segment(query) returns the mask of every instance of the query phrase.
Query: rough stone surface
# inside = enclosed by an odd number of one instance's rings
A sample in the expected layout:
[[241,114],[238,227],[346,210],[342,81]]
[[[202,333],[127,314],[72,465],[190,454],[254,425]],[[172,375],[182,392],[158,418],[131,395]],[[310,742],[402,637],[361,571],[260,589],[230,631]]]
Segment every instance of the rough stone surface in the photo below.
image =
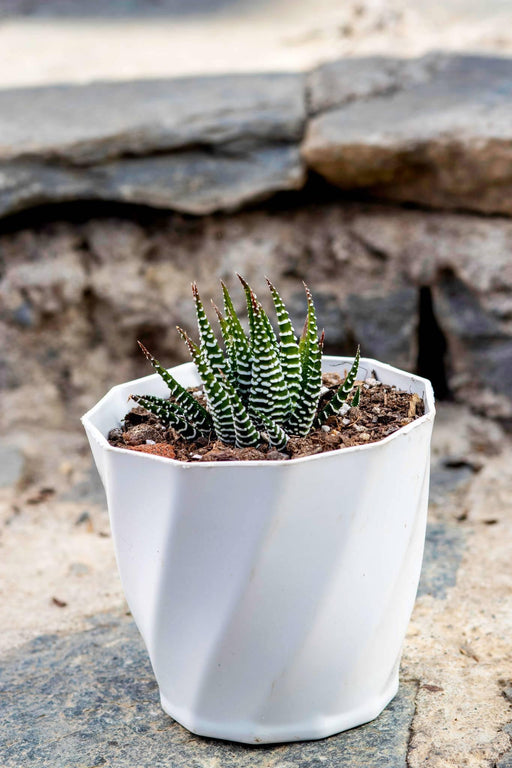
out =
[[340,60],[326,64],[307,74],[234,75],[0,90],[0,216],[42,204],[88,199],[138,203],[195,214],[235,209],[283,191],[298,190],[306,185],[306,166],[343,190],[363,191],[373,197],[450,209],[470,209],[487,213],[512,213],[512,173],[511,130],[512,58],[434,54],[413,60],[379,57]]
[[23,453],[14,445],[10,444],[4,440],[0,440],[0,487],[11,486],[16,486],[21,479],[23,474],[24,460]]
[[145,649],[133,622],[115,615],[97,618],[98,626],[84,632],[64,636],[44,635],[1,660],[0,679],[3,746],[0,750],[3,768],[35,767],[80,768],[107,765],[159,768],[163,766],[209,768],[215,763],[226,768],[239,765],[261,767],[275,764],[283,767],[323,765],[327,768],[367,768],[369,763],[376,768],[406,768],[407,743],[417,687],[415,683],[404,682],[397,697],[378,720],[338,736],[317,742],[254,748],[193,736],[167,716],[160,708],[157,688]]
[[57,160],[76,166],[87,166],[122,156],[142,156],[195,146],[214,146],[234,142],[254,143],[295,142],[300,138],[305,117],[302,75],[264,74],[126,82],[11,90],[0,91],[0,160],[39,159],[49,161]]
[[[262,210],[194,219],[167,214],[141,219],[95,219],[79,224],[57,222],[0,235],[1,268],[0,273],[0,390],[4,406],[0,412],[0,427],[5,433],[16,425],[37,425],[52,429],[71,426],[110,386],[150,372],[135,343],[139,337],[167,366],[188,359],[175,328],[176,323],[194,331],[195,319],[189,284],[196,279],[204,299],[220,301],[218,279],[227,280],[241,311],[245,303],[233,273],[245,274],[270,309],[262,275],[269,274],[289,304],[296,330],[302,327],[305,308],[301,279],[305,279],[315,294],[320,326],[326,329],[326,352],[351,355],[359,342],[364,354],[413,371],[418,364],[419,293],[422,285],[431,288],[433,307],[447,350],[439,348],[429,327],[421,340],[435,369],[422,370],[432,376],[443,365],[449,388],[458,401],[470,404],[480,412],[509,422],[512,417],[512,371],[510,367],[512,336],[512,222],[502,217],[483,219],[467,215],[393,210],[371,205],[333,203],[267,211]],[[30,363],[30,382],[26,379],[27,359]],[[455,469],[444,474],[454,479]]]
[[313,70],[307,77],[308,108],[311,115],[316,115],[358,100],[364,101],[375,97],[388,98],[399,91],[416,86],[429,81],[437,71],[445,66],[446,54],[436,53],[416,59],[404,59],[381,56],[342,59],[326,63]]
[[444,599],[449,588],[455,586],[457,573],[465,546],[465,533],[457,523],[448,524],[444,522],[431,523],[427,526],[427,530],[422,571],[418,592],[418,596],[429,595],[437,599]]
[[132,202],[200,214],[222,209],[233,209],[280,191],[301,188],[305,178],[298,147],[305,118],[303,76],[270,74],[120,83],[99,83],[80,87],[70,86],[0,91],[0,215],[41,204],[86,199]]
[[[424,70],[429,76],[412,77],[410,63],[405,64],[403,76],[388,72],[394,63],[381,67],[380,75],[369,75],[365,65],[360,85],[356,74],[351,90],[357,95],[358,88],[363,98],[347,101],[343,77],[334,90],[332,101],[326,95],[326,84],[335,79],[332,70],[312,81],[311,104],[329,108],[309,121],[302,152],[307,165],[332,183],[347,190],[364,189],[375,196],[445,208],[464,208],[487,212],[512,213],[512,154],[510,149],[511,129],[512,61],[508,59],[473,56],[448,56],[437,60],[429,58]],[[337,100],[343,105],[338,108],[330,108]],[[319,86],[315,96],[315,84],[318,80]]]
[[399,695],[378,721],[325,741],[255,748],[193,737],[162,713],[148,658],[122,598],[104,504],[91,490],[92,467],[84,437],[79,432],[27,430],[27,445],[30,449],[27,478],[22,489],[0,488],[0,692],[0,764],[6,768],[30,767],[77,768],[110,765],[133,767],[239,765],[293,767],[300,765],[344,767],[421,768],[487,768],[506,767],[511,753],[511,709],[507,693],[512,685],[510,548],[512,539],[512,449],[497,426],[456,404],[441,404],[432,447],[434,466],[463,457],[481,467],[464,483],[445,491],[442,503],[432,504],[421,586],[404,647]]
[[279,147],[273,146],[239,150],[226,148],[212,153],[192,150],[166,155],[133,159],[117,159],[108,163],[81,167],[65,167],[30,161],[5,163],[0,178],[0,213],[11,213],[26,207],[85,199],[145,204],[159,208],[168,208],[198,215],[218,210],[233,210],[247,203],[260,201],[275,192],[300,188],[305,180],[298,147],[283,145]]

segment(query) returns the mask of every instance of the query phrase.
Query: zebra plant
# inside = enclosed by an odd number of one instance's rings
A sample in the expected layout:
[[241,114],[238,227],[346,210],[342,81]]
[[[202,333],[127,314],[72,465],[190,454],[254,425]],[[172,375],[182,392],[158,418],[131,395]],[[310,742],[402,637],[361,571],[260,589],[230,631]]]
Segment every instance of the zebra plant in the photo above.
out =
[[[323,333],[319,337],[315,310],[311,294],[306,284],[307,314],[302,337],[297,341],[289,314],[276,288],[267,280],[276,313],[278,334],[274,330],[269,319],[255,293],[243,278],[238,276],[244,289],[247,306],[249,334],[244,331],[226,286],[222,283],[223,311],[214,305],[218,317],[223,345],[222,349],[208,319],[196,285],[192,286],[199,333],[199,344],[195,343],[183,329],[178,330],[186,344],[200,376],[206,398],[206,408],[166,370],[139,341],[142,351],[169,388],[170,398],[166,399],[147,395],[132,395],[133,400],[157,416],[163,425],[171,427],[189,442],[200,438],[217,439],[240,448],[256,446],[264,440],[279,451],[285,448],[290,436],[305,436],[347,407],[348,398],[353,390],[359,363],[359,348],[350,370],[343,383],[326,404],[319,408],[322,387],[321,368]],[[360,400],[357,388],[350,403],[356,406]]]

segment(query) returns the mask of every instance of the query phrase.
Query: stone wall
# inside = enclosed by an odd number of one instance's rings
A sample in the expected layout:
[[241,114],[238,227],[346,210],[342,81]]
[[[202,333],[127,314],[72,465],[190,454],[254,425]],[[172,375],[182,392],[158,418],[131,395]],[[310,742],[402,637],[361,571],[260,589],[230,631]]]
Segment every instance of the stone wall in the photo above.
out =
[[[66,428],[76,426],[78,416],[109,386],[148,371],[134,343],[140,337],[167,365],[187,358],[173,326],[194,327],[189,285],[196,278],[204,297],[219,299],[218,278],[233,284],[235,270],[244,274],[264,297],[264,273],[281,288],[299,329],[304,311],[302,278],[312,286],[326,334],[326,351],[352,354],[358,341],[365,354],[432,376],[437,392],[469,403],[478,411],[510,422],[512,415],[512,207],[512,60],[438,55],[415,60],[381,59],[346,60],[327,64],[307,75],[259,75],[0,91],[0,215],[10,217],[0,237],[0,354],[1,430],[26,425]],[[34,206],[84,201],[78,222],[53,210],[34,217]],[[91,213],[91,200],[106,200],[101,216]],[[116,202],[135,204],[113,215],[107,207]]]
[[27,419],[36,425],[69,427],[111,385],[149,372],[135,344],[139,337],[168,365],[188,357],[175,329],[177,322],[193,330],[195,322],[189,284],[196,278],[204,298],[220,301],[219,277],[231,285],[242,309],[243,297],[236,285],[235,270],[246,276],[262,298],[266,298],[263,275],[268,275],[280,288],[291,309],[297,329],[301,327],[306,306],[300,279],[305,279],[314,291],[321,325],[326,329],[326,352],[352,354],[358,341],[366,354],[412,370],[419,366],[432,377],[441,394],[446,385],[457,399],[470,402],[478,411],[506,419],[511,418],[512,366],[512,221],[504,218],[489,219],[463,214],[392,210],[382,206],[334,202],[283,210],[260,210],[192,219],[175,214],[160,215],[154,221],[98,218],[82,223],[57,222],[0,236],[2,261],[0,333],[3,339],[0,372],[3,430]]

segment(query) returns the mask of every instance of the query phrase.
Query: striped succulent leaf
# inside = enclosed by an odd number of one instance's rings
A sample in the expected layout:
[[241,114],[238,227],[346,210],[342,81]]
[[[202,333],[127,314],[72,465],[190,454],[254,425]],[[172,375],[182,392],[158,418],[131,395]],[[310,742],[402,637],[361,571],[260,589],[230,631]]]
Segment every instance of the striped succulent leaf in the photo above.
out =
[[254,324],[254,334],[252,344],[252,379],[248,405],[248,409],[251,416],[258,420],[257,412],[263,412],[274,421],[283,422],[290,410],[290,399],[282,369],[278,351],[269,334],[263,315],[263,310],[256,298],[252,293]]
[[198,402],[196,398],[181,385],[176,380],[159,362],[146,348],[139,340],[138,344],[146,358],[161,377],[168,387],[172,398],[178,405],[183,412],[185,418],[201,432],[205,434],[213,430],[213,426],[212,418],[206,409]]
[[279,352],[282,369],[287,385],[290,398],[290,412],[294,409],[300,391],[301,381],[301,361],[299,349],[291,320],[285,305],[279,293],[267,278],[267,282],[270,289],[277,317],[280,339]]
[[262,424],[266,433],[270,445],[274,447],[279,451],[285,450],[289,437],[283,428],[277,423],[261,412],[257,412],[257,417]]
[[200,341],[200,346],[201,352],[205,354],[213,371],[221,370],[226,376],[230,373],[223,353],[218,343],[211,325],[206,315],[203,304],[198,293],[197,285],[193,282],[192,287],[192,291],[195,303],[196,312]]
[[233,338],[230,332],[229,322],[212,300],[212,305],[217,315],[218,320],[225,349],[225,354],[229,381],[235,386],[238,378],[236,353]]
[[148,411],[156,415],[164,426],[172,426],[184,439],[192,441],[205,434],[188,421],[183,411],[172,401],[154,396],[146,395],[130,395],[130,398]]
[[250,345],[233,305],[232,299],[226,286],[222,283],[224,306],[224,311],[227,327],[232,340],[232,345],[231,358],[233,369],[236,370],[237,380],[237,388],[243,403],[247,404],[251,383],[251,372],[252,366]]
[[[344,381],[332,397],[318,414],[315,420],[315,425],[319,426],[325,423],[328,418],[338,413],[352,390],[355,382],[359,366],[360,356],[360,348],[358,347],[355,358],[349,372]],[[353,407],[358,406],[360,394],[359,388],[355,394],[352,403]],[[356,403],[353,401],[357,397]]]
[[317,409],[321,391],[321,352],[323,337],[319,341],[317,323],[315,310],[311,294],[308,287],[304,283],[308,305],[306,322],[299,346],[301,362],[301,375],[300,394],[293,412],[285,424],[285,429],[293,435],[304,436],[308,434],[312,427]]
[[254,301],[256,298],[247,282],[242,276],[237,273],[237,276],[241,283],[244,290],[246,301],[248,321],[249,323],[249,329],[250,345],[252,346],[254,342],[255,330]]
[[[135,401],[159,417],[163,424],[173,426],[185,439],[193,440],[200,436],[208,436],[239,447],[258,446],[263,438],[279,450],[284,450],[291,436],[304,436],[339,410],[352,390],[359,362],[359,349],[351,370],[343,384],[319,414],[317,413],[321,389],[321,361],[323,345],[323,332],[319,339],[315,309],[311,295],[306,285],[307,315],[303,333],[298,344],[288,312],[279,293],[267,279],[277,319],[279,341],[267,315],[248,283],[239,275],[247,301],[249,320],[249,339],[244,331],[226,286],[222,283],[224,312],[214,306],[219,321],[225,353],[221,349],[204,309],[196,284],[192,286],[199,333],[199,344],[194,343],[184,330],[178,329],[188,348],[203,384],[207,407],[203,407],[194,396],[179,384],[141,344],[141,349],[169,387],[171,398],[167,400],[150,396],[134,395]],[[352,405],[359,403],[359,389],[352,397]]]
[[224,383],[230,399],[232,410],[233,421],[235,432],[235,444],[239,447],[253,447],[257,445],[261,442],[261,435],[252,421],[248,413],[235,389],[227,379]]
[[220,370],[214,372],[207,357],[206,353],[189,338],[185,331],[179,328],[177,329],[187,345],[202,381],[212,416],[214,428],[218,438],[225,443],[236,443],[236,436],[233,418],[231,402],[224,383],[225,376]]

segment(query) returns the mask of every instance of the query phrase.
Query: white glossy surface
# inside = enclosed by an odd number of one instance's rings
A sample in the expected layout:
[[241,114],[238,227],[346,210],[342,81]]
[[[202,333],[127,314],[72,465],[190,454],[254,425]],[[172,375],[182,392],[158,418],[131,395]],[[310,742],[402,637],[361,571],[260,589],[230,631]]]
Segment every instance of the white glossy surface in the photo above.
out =
[[[360,375],[373,369],[381,380],[425,397],[426,415],[380,442],[286,462],[228,462],[187,464],[109,446],[105,436],[127,411],[127,396],[134,391],[165,395],[166,389],[157,374],[114,388],[82,419],[106,490],[118,564],[128,603],[148,649],[166,711],[193,732],[252,744],[320,738],[374,719],[396,693],[402,643],[413,606],[421,567],[427,511],[430,439],[434,415],[433,393],[428,381],[371,360],[361,360]],[[187,386],[198,382],[192,363],[174,368],[175,377]],[[324,370],[341,370],[349,359],[325,357]]]

